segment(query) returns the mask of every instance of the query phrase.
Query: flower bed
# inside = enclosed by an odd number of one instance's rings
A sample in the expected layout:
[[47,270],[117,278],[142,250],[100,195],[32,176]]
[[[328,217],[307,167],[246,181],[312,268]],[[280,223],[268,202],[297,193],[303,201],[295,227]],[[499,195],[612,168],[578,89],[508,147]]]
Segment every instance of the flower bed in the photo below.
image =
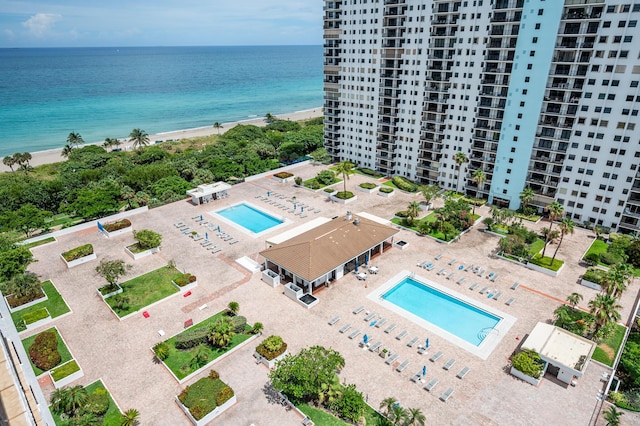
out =
[[190,290],[198,285],[196,276],[189,273],[185,273],[180,276],[172,280],[172,284],[180,291],[184,292]]
[[48,295],[40,288],[40,294],[34,298],[34,294],[29,297],[16,298],[12,295],[5,296],[5,300],[9,309],[12,313],[26,308],[48,300]]
[[[22,308],[11,313],[11,315],[13,322],[16,326],[18,332],[22,332],[27,329],[23,320],[24,316],[32,312],[46,307],[51,317],[50,321],[71,311],[64,300],[51,281],[48,280],[42,283],[42,288],[47,297],[47,298],[38,300],[37,303],[30,306],[23,306]],[[30,327],[34,328],[35,326]]]
[[285,183],[293,180],[294,176],[292,173],[286,172],[280,172],[273,175],[273,178],[278,181],[282,183]]
[[368,193],[371,193],[376,191],[378,187],[375,184],[366,182],[361,184],[356,188],[360,191]]
[[212,370],[208,376],[200,379],[193,384],[185,388],[176,398],[177,402],[194,425],[204,425],[210,422],[228,409],[236,403],[236,397],[232,388],[219,379],[218,373]]
[[395,193],[394,189],[392,187],[386,186],[384,186],[379,188],[378,195],[382,196],[383,197],[392,197]]
[[72,360],[49,371],[50,376],[56,389],[63,387],[80,378],[83,377],[84,373],[75,360]]
[[112,237],[127,233],[132,231],[132,225],[129,219],[122,219],[121,220],[114,222],[107,223],[102,226],[104,230],[107,237]]
[[[29,360],[36,376],[40,375],[52,368],[72,360],[73,358],[60,334],[57,328],[53,327],[43,331],[33,336],[23,339],[22,343],[26,351],[29,356]],[[52,347],[46,355],[46,360],[49,365],[42,365],[43,369],[39,368],[34,362],[31,355],[33,351],[35,351],[34,356],[39,363],[38,359],[40,356],[35,349],[32,351],[32,347],[36,344],[36,339],[41,340],[43,339],[43,335],[47,336],[46,340],[52,342]],[[49,359],[50,354],[53,350],[54,347],[59,355],[59,359]],[[55,335],[55,346],[53,346],[53,340],[52,335]],[[56,363],[51,365],[52,361]],[[45,343],[47,347],[49,346]]]
[[125,252],[135,260],[141,259],[142,258],[159,252],[161,248],[157,247],[148,249],[141,249],[138,243],[133,244],[125,247]]
[[348,192],[338,192],[334,194],[331,195],[331,200],[339,203],[346,204],[353,202],[357,200],[357,196],[351,192],[347,191]]
[[261,358],[262,363],[264,364],[269,368],[273,368],[276,362],[285,357],[287,353],[287,345],[280,336],[268,336],[261,344],[256,347],[256,352]]
[[74,267],[78,265],[82,264],[91,260],[95,260],[97,257],[91,244],[85,244],[87,245],[80,246],[68,251],[61,254],[61,257],[65,263],[68,268]]

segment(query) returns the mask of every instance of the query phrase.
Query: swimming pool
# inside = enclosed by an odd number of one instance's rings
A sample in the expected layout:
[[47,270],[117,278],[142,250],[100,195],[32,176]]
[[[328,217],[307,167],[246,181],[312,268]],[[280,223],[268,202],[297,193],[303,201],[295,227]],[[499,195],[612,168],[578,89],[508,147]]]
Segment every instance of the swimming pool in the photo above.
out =
[[218,215],[244,228],[254,234],[258,234],[280,225],[286,221],[277,218],[257,208],[253,207],[246,203],[241,203],[215,212]]
[[407,277],[381,296],[382,298],[452,334],[457,336],[478,347],[498,323],[501,318],[437,290],[414,279]]

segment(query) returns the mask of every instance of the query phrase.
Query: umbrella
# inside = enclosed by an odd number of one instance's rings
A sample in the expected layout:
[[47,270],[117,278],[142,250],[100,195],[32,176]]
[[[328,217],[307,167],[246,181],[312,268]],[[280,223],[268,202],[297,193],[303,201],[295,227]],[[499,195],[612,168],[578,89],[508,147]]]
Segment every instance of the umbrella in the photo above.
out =
[[427,370],[426,364],[425,366],[424,364],[422,371],[422,375],[423,377],[426,376]]
[[365,265],[368,265],[369,256],[368,253],[365,255]]
[[295,211],[297,206],[296,203],[294,203],[293,208]]
[[208,240],[208,232],[206,232],[205,235],[206,240]]
[[377,320],[373,320],[370,324],[370,326],[374,326],[377,322]]
[[365,344],[369,342],[368,341],[369,339],[367,334],[366,333],[363,337],[363,340]]
[[304,212],[304,206],[301,206],[301,212]]
[[219,225],[218,225],[217,229],[218,233],[221,233],[221,229]]
[[200,221],[204,220],[203,219],[203,217],[201,214],[200,216]]
[[359,272],[358,271],[359,264],[357,260],[355,262],[355,272]]
[[429,346],[429,338],[427,338],[425,343],[425,347],[428,348],[429,348],[430,344]]
[[462,266],[461,264],[458,269],[461,270],[464,268],[463,264]]
[[267,194],[268,197],[270,197],[270,191],[268,191]]

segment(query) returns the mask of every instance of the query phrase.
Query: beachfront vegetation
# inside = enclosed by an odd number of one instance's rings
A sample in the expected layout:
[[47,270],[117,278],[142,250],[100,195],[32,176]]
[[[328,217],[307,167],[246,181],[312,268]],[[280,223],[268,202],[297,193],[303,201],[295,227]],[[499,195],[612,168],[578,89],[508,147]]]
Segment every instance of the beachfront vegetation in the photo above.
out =
[[27,267],[33,260],[33,255],[28,248],[15,244],[18,238],[16,234],[11,232],[6,232],[4,233],[0,233],[0,282],[5,282],[16,276],[24,273]]

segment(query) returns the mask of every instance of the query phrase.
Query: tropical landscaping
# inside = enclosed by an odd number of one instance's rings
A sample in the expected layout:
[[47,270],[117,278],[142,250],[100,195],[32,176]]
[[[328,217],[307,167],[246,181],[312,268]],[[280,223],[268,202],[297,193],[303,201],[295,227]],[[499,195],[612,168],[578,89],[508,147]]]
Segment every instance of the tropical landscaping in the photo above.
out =
[[[70,312],[70,309],[51,281],[49,280],[41,284],[41,289],[47,297],[47,299],[35,304],[11,313],[12,319],[18,331],[22,331],[26,329],[26,326],[24,316],[45,309],[51,318],[55,318]],[[23,277],[29,276],[31,274],[27,274],[20,276]]]
[[51,369],[72,360],[73,358],[62,338],[56,328],[51,328],[22,340],[23,345],[29,356],[29,360],[36,376],[38,376]]

